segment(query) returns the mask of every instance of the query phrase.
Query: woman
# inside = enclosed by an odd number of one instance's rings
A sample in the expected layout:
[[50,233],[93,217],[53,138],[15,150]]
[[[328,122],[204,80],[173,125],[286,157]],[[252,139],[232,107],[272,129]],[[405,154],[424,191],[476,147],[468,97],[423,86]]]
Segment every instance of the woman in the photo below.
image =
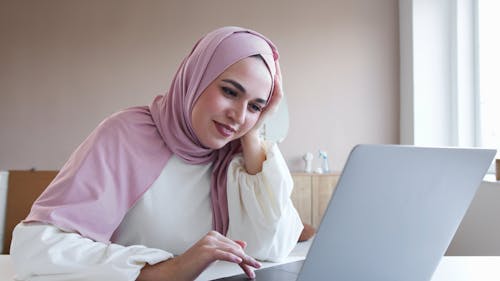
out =
[[277,145],[259,140],[259,127],[265,117],[274,111],[282,96],[277,49],[267,38],[253,31],[236,27],[224,27],[211,32],[201,39],[181,64],[166,95],[157,97],[149,107],[134,107],[119,112],[103,121],[72,155],[54,180],[34,204],[28,217],[15,228],[10,252],[20,280],[193,280],[214,261],[223,260],[239,264],[249,278],[254,276],[253,269],[261,266],[256,260],[277,260],[288,255],[293,248],[302,229],[302,225],[290,199],[292,180]]

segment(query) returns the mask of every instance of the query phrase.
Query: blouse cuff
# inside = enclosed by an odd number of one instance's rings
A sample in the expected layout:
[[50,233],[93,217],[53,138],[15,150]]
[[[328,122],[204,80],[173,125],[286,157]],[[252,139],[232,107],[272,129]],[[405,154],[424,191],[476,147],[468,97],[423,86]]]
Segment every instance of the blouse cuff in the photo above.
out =
[[146,263],[153,265],[174,256],[170,253],[159,249],[149,248],[140,245],[126,246],[115,244],[107,244],[91,240],[76,233],[65,232],[50,224],[36,223],[19,223],[14,230],[14,238],[12,242],[11,255],[17,274],[17,278],[21,280],[29,279],[34,276],[57,276],[61,278],[53,280],[68,280],[72,279],[85,280],[135,280]]

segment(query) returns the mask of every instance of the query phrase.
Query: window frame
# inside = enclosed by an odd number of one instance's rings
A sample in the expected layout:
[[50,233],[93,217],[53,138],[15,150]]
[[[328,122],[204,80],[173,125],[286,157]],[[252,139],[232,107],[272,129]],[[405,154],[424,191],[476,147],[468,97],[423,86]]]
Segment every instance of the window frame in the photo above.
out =
[[[480,99],[479,84],[478,0],[399,0],[400,34],[400,142],[404,144],[424,146],[441,146],[480,147],[481,141]],[[494,173],[493,164],[488,173]]]

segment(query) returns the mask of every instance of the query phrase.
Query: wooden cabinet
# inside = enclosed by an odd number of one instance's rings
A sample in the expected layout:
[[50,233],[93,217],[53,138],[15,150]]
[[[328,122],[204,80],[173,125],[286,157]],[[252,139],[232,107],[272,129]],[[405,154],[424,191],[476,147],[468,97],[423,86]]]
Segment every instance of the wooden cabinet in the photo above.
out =
[[303,222],[312,225],[312,179],[311,175],[307,174],[291,174],[294,182],[294,186],[291,198],[293,203],[299,214]]
[[323,174],[297,173],[293,173],[292,177],[294,181],[294,189],[292,195],[292,200],[303,222],[310,224],[317,228],[319,225],[324,212],[325,211],[331,196],[336,186],[339,177],[339,173]]

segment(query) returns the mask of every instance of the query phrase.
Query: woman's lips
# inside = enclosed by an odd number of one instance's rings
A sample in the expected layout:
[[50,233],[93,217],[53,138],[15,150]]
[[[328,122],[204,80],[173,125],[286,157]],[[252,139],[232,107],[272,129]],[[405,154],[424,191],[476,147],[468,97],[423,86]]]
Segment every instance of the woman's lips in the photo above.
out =
[[215,127],[219,133],[226,138],[231,136],[237,131],[231,127],[224,124],[220,123],[216,121],[214,121]]

